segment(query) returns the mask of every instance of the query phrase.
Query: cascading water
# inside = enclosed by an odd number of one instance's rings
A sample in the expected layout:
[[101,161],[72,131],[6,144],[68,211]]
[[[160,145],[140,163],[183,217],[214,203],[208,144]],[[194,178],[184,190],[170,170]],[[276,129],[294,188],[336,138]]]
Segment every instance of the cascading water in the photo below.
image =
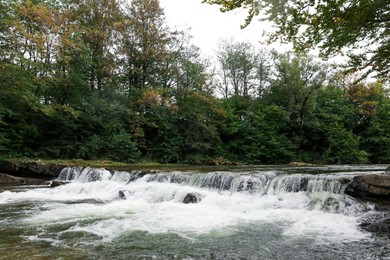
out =
[[104,169],[69,167],[60,172],[58,180],[69,183],[55,188],[28,189],[16,192],[11,190],[0,192],[0,232],[7,235],[0,239],[0,255],[10,256],[10,251],[17,251],[19,258],[31,256],[32,251],[11,247],[13,243],[23,243],[28,247],[34,248],[34,256],[38,257],[109,259],[239,259],[332,259],[336,258],[355,259],[382,259],[390,253],[387,239],[375,237],[358,227],[362,220],[378,215],[373,205],[357,201],[343,192],[355,173],[324,174],[287,174],[274,170],[263,170],[244,172],[212,172],[208,173],[174,172],[109,171]]
[[104,180],[118,182],[126,185],[134,181],[165,183],[173,183],[187,186],[221,191],[240,192],[247,192],[255,194],[258,196],[271,195],[276,195],[284,193],[292,193],[303,192],[307,194],[309,198],[326,202],[330,198],[342,200],[343,194],[346,186],[354,175],[332,175],[322,174],[318,175],[302,174],[287,175],[285,174],[277,174],[274,172],[258,172],[241,174],[225,172],[203,173],[185,173],[181,172],[165,173],[154,173],[150,174],[143,172],[136,171],[132,172],[114,171],[110,172],[104,169],[92,169],[88,167],[84,168],[75,167],[71,168],[64,168],[60,174],[58,179],[62,181],[85,182],[91,182]]

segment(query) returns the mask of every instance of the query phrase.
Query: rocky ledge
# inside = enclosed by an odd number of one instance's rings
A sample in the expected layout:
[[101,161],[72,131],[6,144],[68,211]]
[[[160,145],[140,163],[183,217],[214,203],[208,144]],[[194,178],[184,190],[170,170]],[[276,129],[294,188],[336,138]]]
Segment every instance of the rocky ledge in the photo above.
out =
[[390,176],[386,170],[386,174],[373,174],[357,176],[353,178],[346,188],[345,193],[353,197],[360,199],[364,201],[368,201],[375,204],[375,207],[378,211],[383,212],[383,218],[377,219],[370,219],[360,224],[360,226],[364,229],[370,232],[376,233],[378,235],[383,236],[390,237]]
[[390,237],[390,218],[383,218],[385,219],[375,220],[371,220],[364,222],[360,224],[360,227],[370,232],[372,232],[376,234],[381,236]]
[[5,185],[47,185],[47,181],[40,179],[33,178],[17,177],[2,173],[0,173],[0,184]]
[[0,172],[3,173],[19,177],[29,178],[33,178],[45,180],[50,180],[58,177],[58,176],[61,171],[65,166],[56,164],[42,162],[38,160],[37,161],[33,160],[23,160],[19,161],[5,160],[0,160]]
[[386,175],[376,174],[371,174],[367,175],[355,176],[346,188],[345,193],[351,196],[362,199],[390,199],[390,175],[384,174]]

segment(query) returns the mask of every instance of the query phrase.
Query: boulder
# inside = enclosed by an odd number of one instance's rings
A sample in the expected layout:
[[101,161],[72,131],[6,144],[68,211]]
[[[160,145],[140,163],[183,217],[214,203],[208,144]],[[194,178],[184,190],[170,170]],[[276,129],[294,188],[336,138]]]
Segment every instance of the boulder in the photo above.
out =
[[339,204],[339,200],[337,200],[333,198],[330,197],[324,200],[322,205],[322,209],[329,212],[330,211],[338,211],[340,206]]
[[370,232],[377,233],[375,234],[380,235],[390,237],[390,218],[389,218],[378,221],[373,222],[366,222],[361,224],[360,226],[364,229]]
[[52,188],[60,186],[67,184],[67,182],[59,181],[53,180],[55,181],[51,181],[46,184],[50,185],[48,186]]
[[121,199],[124,199],[125,201],[126,197],[124,191],[120,190],[118,193],[118,197]]
[[201,200],[201,194],[197,193],[188,193],[183,199],[183,203],[186,204],[199,203]]
[[390,175],[368,174],[370,175],[363,175],[354,177],[350,183],[346,187],[345,193],[354,197],[361,198],[382,198],[386,199],[390,198]]
[[0,160],[0,171],[4,173],[20,177],[38,178],[47,180],[51,179],[56,178],[64,167],[63,165],[59,165],[40,161],[29,160],[24,160],[19,161],[7,160]]
[[385,175],[390,175],[390,166],[388,166],[385,171]]
[[130,177],[128,181],[128,183],[132,182],[149,174],[155,174],[159,172],[158,170],[146,170],[140,171],[134,170],[130,172]]
[[4,185],[47,185],[47,182],[44,180],[32,178],[18,177],[17,177],[2,173],[0,173],[0,184]]

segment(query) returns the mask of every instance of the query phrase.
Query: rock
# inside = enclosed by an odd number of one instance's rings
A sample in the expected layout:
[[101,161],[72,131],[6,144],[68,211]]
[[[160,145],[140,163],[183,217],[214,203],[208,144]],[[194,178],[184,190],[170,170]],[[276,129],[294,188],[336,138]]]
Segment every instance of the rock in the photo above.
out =
[[339,201],[333,198],[328,198],[324,200],[322,207],[323,210],[325,210],[329,212],[330,211],[338,211],[339,209]]
[[0,160],[0,171],[4,173],[20,177],[37,178],[49,180],[50,179],[56,178],[64,167],[63,165],[59,165],[55,164],[47,163],[37,160],[38,161],[30,160],[15,161],[7,160]]
[[378,235],[390,236],[390,218],[388,218],[383,220],[382,220],[371,223],[371,222],[362,223],[360,226],[366,230],[377,234]]
[[140,171],[134,170],[130,172],[130,177],[128,181],[128,183],[132,182],[149,174],[155,174],[159,172],[158,170],[152,170]]
[[124,199],[125,201],[126,197],[123,191],[121,189],[118,193],[118,197],[121,199]]
[[350,181],[350,179],[348,178],[341,178],[337,180],[341,183],[339,184],[345,185],[349,183]]
[[32,178],[17,177],[2,173],[0,173],[0,184],[17,185],[47,185],[47,182],[44,180]]
[[390,166],[388,166],[385,171],[385,175],[390,175]]
[[186,195],[183,200],[183,203],[186,204],[199,203],[201,200],[201,194],[197,193],[190,193],[186,194]]
[[56,187],[61,186],[67,184],[67,182],[59,181],[51,181],[49,182],[48,183],[49,187],[53,188]]
[[351,182],[347,185],[345,193],[354,197],[361,198],[368,198],[373,197],[386,199],[390,198],[390,175],[368,174],[370,175],[363,175],[354,177]]

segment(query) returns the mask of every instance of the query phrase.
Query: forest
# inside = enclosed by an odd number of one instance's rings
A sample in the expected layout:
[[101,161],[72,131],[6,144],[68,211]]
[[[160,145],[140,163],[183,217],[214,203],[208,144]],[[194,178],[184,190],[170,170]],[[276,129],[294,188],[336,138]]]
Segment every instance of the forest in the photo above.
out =
[[[104,159],[127,162],[153,161],[163,163],[180,163],[199,164],[218,163],[281,164],[295,161],[324,164],[359,163],[390,163],[390,148],[389,41],[389,27],[384,27],[385,38],[376,37],[379,48],[368,60],[356,55],[347,66],[335,65],[300,48],[293,52],[280,52],[246,42],[238,42],[233,39],[222,39],[213,62],[203,56],[200,49],[191,43],[191,33],[169,27],[158,0],[133,0],[127,4],[116,0],[7,0],[0,2],[0,155],[4,157]],[[327,46],[321,38],[307,38],[306,43],[321,44],[325,54],[333,54],[347,42],[335,42]],[[280,28],[280,33],[299,31],[297,27]],[[316,27],[325,38],[333,36],[324,28]],[[377,7],[377,13],[387,15],[385,22],[389,24],[389,11],[379,12]],[[248,24],[255,12],[249,5]],[[205,1],[215,5],[231,1]],[[361,31],[370,37],[375,38],[370,32]],[[297,42],[297,47],[303,47],[303,42]],[[248,3],[254,1],[234,1]],[[385,42],[381,46],[379,38]]]

